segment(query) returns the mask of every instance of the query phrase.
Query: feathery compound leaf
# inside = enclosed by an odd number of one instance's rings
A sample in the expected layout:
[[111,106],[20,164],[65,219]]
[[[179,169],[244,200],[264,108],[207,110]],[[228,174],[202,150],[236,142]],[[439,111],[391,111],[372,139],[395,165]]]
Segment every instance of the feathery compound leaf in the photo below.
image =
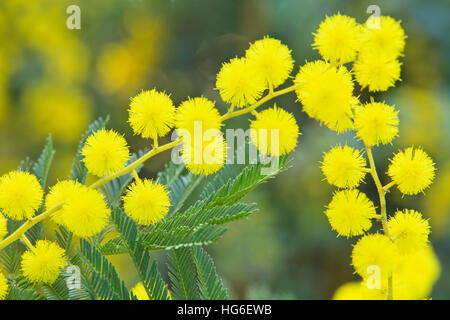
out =
[[34,174],[37,178],[43,189],[45,190],[48,174],[55,152],[53,148],[52,136],[49,134],[45,141],[45,145],[41,154],[37,161],[33,164],[32,170]]
[[66,282],[63,278],[59,277],[54,283],[50,285],[46,284],[42,284],[40,287],[42,290],[47,300],[67,300],[68,298],[68,289],[66,283]]
[[137,270],[139,276],[150,299],[153,300],[169,300],[170,298],[167,286],[158,271],[155,260],[150,267],[150,255],[144,248],[139,237],[137,224],[129,217],[123,213],[123,211],[117,208],[112,213],[112,219],[118,231]]
[[88,171],[84,164],[82,160],[83,158],[81,152],[84,146],[86,139],[94,133],[99,130],[105,127],[105,126],[109,120],[109,115],[104,119],[101,117],[99,118],[91,124],[86,132],[82,136],[81,140],[77,149],[77,153],[74,159],[71,172],[71,178],[74,180],[79,182],[83,184],[85,183],[87,177]]
[[107,258],[103,256],[97,248],[84,239],[80,239],[80,246],[78,251],[83,261],[90,266],[91,272],[90,283],[91,281],[91,286],[96,294],[100,299],[111,299],[118,300],[116,299],[127,300],[134,299],[134,295],[130,294],[130,293],[122,280],[118,276],[117,272],[113,265],[109,262]]
[[189,248],[171,249],[168,254],[168,266],[169,278],[172,284],[172,292],[174,299],[191,300],[196,300],[200,299],[196,284],[196,278],[195,267],[191,253]]
[[193,257],[193,260],[197,269],[199,289],[202,299],[209,300],[223,300],[228,299],[227,289],[224,286],[222,281],[218,275],[212,259],[208,253],[200,246],[196,246],[191,249]]

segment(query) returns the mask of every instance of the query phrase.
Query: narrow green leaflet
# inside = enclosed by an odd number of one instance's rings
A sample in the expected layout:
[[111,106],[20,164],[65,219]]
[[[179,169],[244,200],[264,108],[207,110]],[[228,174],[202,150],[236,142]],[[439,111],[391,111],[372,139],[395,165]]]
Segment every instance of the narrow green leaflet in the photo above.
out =
[[209,300],[223,300],[228,299],[227,289],[224,286],[222,281],[218,275],[212,259],[208,253],[200,246],[196,246],[191,249],[192,254],[195,265],[197,270],[199,289],[202,299]]

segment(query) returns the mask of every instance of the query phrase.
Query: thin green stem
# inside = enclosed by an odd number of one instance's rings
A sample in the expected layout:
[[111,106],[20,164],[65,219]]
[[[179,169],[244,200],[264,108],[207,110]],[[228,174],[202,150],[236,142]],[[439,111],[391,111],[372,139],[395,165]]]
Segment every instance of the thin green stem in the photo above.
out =
[[[380,205],[380,214],[384,232],[387,237],[392,240],[390,236],[388,225],[387,217],[386,202],[385,196],[386,192],[382,185],[377,173],[375,164],[371,148],[366,145],[366,150],[367,156],[369,160],[370,166],[370,172],[375,183],[378,192]],[[388,278],[388,286],[387,299],[392,301],[393,297],[392,274],[390,274]]]
[[24,233],[21,238],[24,243],[25,243],[28,248],[28,249],[32,250],[34,247],[31,242],[26,236]]

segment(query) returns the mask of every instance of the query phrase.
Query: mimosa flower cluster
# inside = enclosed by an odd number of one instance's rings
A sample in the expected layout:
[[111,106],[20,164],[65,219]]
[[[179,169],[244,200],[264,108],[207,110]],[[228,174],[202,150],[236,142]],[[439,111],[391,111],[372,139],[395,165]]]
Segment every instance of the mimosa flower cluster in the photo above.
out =
[[[269,104],[270,99],[295,91],[304,113],[338,133],[354,130],[356,138],[365,144],[366,153],[346,145],[333,147],[323,158],[322,171],[327,181],[338,188],[325,211],[332,229],[340,236],[351,237],[362,236],[353,248],[352,265],[363,280],[360,284],[346,285],[335,294],[341,298],[426,298],[437,275],[439,266],[429,244],[429,224],[420,213],[412,209],[399,210],[387,218],[385,193],[395,186],[405,195],[415,195],[427,189],[435,176],[434,161],[419,147],[399,151],[392,159],[387,173],[391,180],[386,186],[381,185],[372,155],[372,147],[391,143],[398,134],[398,108],[373,99],[363,104],[355,93],[355,81],[370,92],[386,90],[400,80],[400,58],[403,54],[406,37],[400,23],[389,17],[380,17],[379,28],[374,28],[370,20],[363,26],[350,17],[338,14],[325,19],[315,34],[313,47],[318,50],[323,59],[306,63],[299,70],[291,86],[276,90],[291,77],[294,65],[290,49],[279,40],[267,37],[250,44],[243,57],[235,57],[224,63],[217,74],[216,87],[223,101],[231,104],[226,114],[221,115],[214,101],[204,96],[189,98],[176,105],[167,93],[156,89],[144,90],[130,100],[128,121],[134,133],[144,139],[151,139],[152,150],[131,163],[131,154],[126,139],[118,132],[104,128],[88,136],[81,151],[83,163],[89,173],[100,179],[90,186],[71,180],[61,180],[46,193],[37,177],[28,172],[17,170],[0,177],[0,241],[0,249],[21,238],[28,250],[22,254],[20,273],[33,284],[53,284],[68,263],[68,253],[52,241],[40,240],[33,245],[24,234],[36,219],[42,220],[48,217],[80,238],[91,239],[109,227],[113,209],[99,189],[107,182],[129,173],[135,179],[121,195],[120,206],[129,217],[142,227],[154,226],[165,219],[172,205],[167,187],[157,181],[139,177],[136,167],[155,155],[181,144],[181,157],[187,169],[194,175],[212,175],[224,166],[228,149],[222,131],[226,120],[248,113],[253,117],[249,122],[250,140],[263,155],[274,157],[285,156],[295,149],[300,131],[294,115],[274,103],[258,113],[257,107]],[[357,189],[369,172],[372,176],[380,196],[379,208],[363,193]],[[380,285],[375,289],[367,288],[368,270],[374,266],[380,270]],[[173,128],[179,139],[165,145],[159,145],[159,138],[166,136]],[[16,232],[8,235],[7,220],[26,221]],[[133,290],[138,298],[150,299],[143,283],[139,283]],[[0,299],[8,293],[8,280],[0,273]],[[375,221],[381,221],[384,233],[368,233]]]

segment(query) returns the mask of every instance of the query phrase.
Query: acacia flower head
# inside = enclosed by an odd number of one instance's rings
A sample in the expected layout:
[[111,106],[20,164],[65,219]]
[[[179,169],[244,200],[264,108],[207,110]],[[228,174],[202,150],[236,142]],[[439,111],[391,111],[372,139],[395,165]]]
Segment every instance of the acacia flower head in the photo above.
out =
[[357,101],[353,95],[354,84],[351,75],[346,68],[342,66],[337,68],[326,62],[322,61],[315,61],[307,63],[301,67],[294,81],[297,86],[296,93],[300,102],[303,104],[303,109],[309,116],[318,120],[326,125],[331,129],[341,133],[353,128],[353,124],[351,118],[353,109],[356,105]]
[[31,218],[34,214],[36,210],[38,210],[41,204],[43,196],[43,190],[36,177],[28,172],[18,171],[13,171],[0,178],[0,208],[5,215],[15,220],[21,220],[25,218]]
[[211,129],[218,130],[222,127],[221,117],[213,102],[203,97],[198,97],[194,98],[190,98],[182,103],[177,110],[176,119],[176,126],[178,135],[186,139],[188,133],[191,140],[195,140],[195,135],[199,134],[202,138],[205,132]]
[[108,222],[110,211],[105,202],[102,194],[96,190],[83,186],[80,188],[76,188],[73,195],[67,198],[58,215],[58,221],[79,237],[88,238],[98,233],[104,229]]
[[404,31],[399,22],[388,16],[383,16],[379,17],[373,17],[369,18],[364,26],[362,33],[362,51],[371,52],[376,55],[379,54],[386,55],[394,59],[401,55],[404,49],[406,36]]
[[0,275],[0,300],[6,299],[5,298],[8,292],[8,283],[6,278],[1,272]]
[[246,52],[246,57],[254,70],[254,72],[260,74],[264,79],[267,88],[275,88],[284,83],[292,71],[294,62],[292,58],[290,49],[279,40],[268,37],[263,38],[250,45]]
[[363,179],[366,173],[364,170],[366,165],[366,161],[363,155],[357,150],[346,145],[344,146],[338,146],[333,148],[328,152],[324,156],[321,168],[324,175],[329,183],[340,188],[353,188],[358,186]]
[[0,240],[1,240],[6,236],[7,232],[7,220],[0,212]]
[[128,160],[130,155],[126,140],[123,136],[112,130],[101,129],[88,137],[82,150],[82,154],[84,157],[84,162],[89,172],[99,177],[111,174],[123,168]]
[[427,245],[428,241],[428,236],[430,232],[430,227],[428,221],[424,219],[420,213],[416,211],[407,209],[403,211],[397,211],[395,215],[389,219],[388,224],[390,235],[394,238],[394,242],[401,252],[408,253],[421,249]]
[[209,175],[218,172],[225,164],[227,153],[227,146],[221,133],[217,133],[201,141],[195,140],[189,143],[183,143],[181,151],[181,157],[187,169],[192,173],[198,175]]
[[402,151],[398,152],[391,161],[391,162],[388,168],[388,174],[401,192],[407,195],[414,195],[420,193],[430,185],[434,178],[435,172],[435,167],[431,158],[422,149],[410,147]]
[[24,276],[30,281],[34,283],[42,282],[50,285],[54,283],[58,277],[62,268],[66,265],[66,260],[65,251],[53,242],[45,240],[38,240],[35,247],[25,252],[22,256],[22,261],[21,265]]
[[252,67],[252,63],[245,58],[236,58],[227,63],[224,63],[220,71],[217,76],[216,86],[223,100],[239,108],[255,103],[261,96],[266,87],[265,79],[262,77],[261,73],[257,72],[256,68]]
[[141,135],[144,138],[150,138],[155,139],[166,135],[174,125],[175,115],[175,107],[170,97],[165,92],[159,92],[154,89],[143,91],[131,99],[129,114],[129,122],[135,134]]
[[364,279],[367,275],[368,267],[375,266],[379,268],[382,278],[386,278],[397,267],[398,261],[398,252],[396,247],[393,243],[387,236],[379,234],[370,234],[362,237],[355,245],[352,252],[352,264],[354,267],[356,272]]
[[401,255],[397,272],[393,273],[394,289],[394,295],[395,299],[408,300],[428,299],[434,284],[439,277],[441,272],[441,268],[439,260],[431,246],[429,245],[412,252]]
[[[75,181],[71,180],[65,180],[59,182],[52,187],[47,195],[45,200],[45,204],[46,210],[48,210],[60,204],[66,202],[70,198],[77,195],[79,191],[86,187],[85,186]],[[62,213],[61,209],[52,214],[52,219],[55,223],[59,224],[63,224]]]
[[314,35],[314,41],[313,48],[317,49],[323,58],[328,61],[341,64],[353,61],[361,45],[361,37],[362,27],[356,23],[354,18],[344,15],[338,14],[328,17],[321,23],[317,31]]
[[373,146],[390,143],[398,133],[398,128],[399,122],[398,113],[393,106],[390,106],[384,103],[378,102],[371,102],[357,109],[355,117],[355,127],[357,131],[356,135],[368,146]]
[[250,137],[253,144],[257,147],[259,151],[266,155],[279,156],[289,153],[294,149],[297,143],[297,138],[299,134],[299,128],[293,115],[281,108],[277,108],[276,104],[273,108],[270,108],[258,113],[255,120],[251,121],[250,128]]
[[164,185],[152,182],[151,180],[146,179],[142,180],[138,180],[131,184],[128,189],[126,194],[123,198],[124,202],[124,210],[132,219],[143,225],[155,224],[164,218],[167,214],[171,205],[169,195]]
[[369,92],[384,91],[391,87],[394,87],[396,81],[400,80],[401,64],[399,61],[388,54],[382,52],[378,53],[374,51],[364,50],[359,55],[354,64],[353,69],[355,76],[355,78],[362,88],[368,87]]
[[337,192],[333,197],[325,212],[329,220],[331,226],[333,230],[337,231],[338,235],[348,237],[360,235],[369,229],[372,225],[371,218],[373,218],[376,213],[374,205],[367,197],[364,193],[361,193],[355,189],[345,190]]

